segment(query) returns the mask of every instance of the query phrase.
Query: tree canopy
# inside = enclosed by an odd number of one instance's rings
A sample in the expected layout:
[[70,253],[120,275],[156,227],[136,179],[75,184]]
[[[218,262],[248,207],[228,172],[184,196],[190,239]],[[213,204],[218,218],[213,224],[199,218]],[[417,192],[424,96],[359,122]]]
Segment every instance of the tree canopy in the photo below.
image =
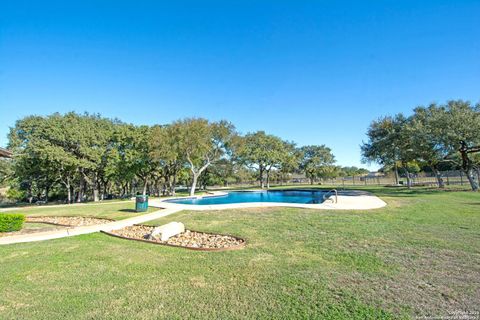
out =
[[472,190],[478,190],[478,181],[473,173],[476,169],[478,178],[479,166],[475,155],[469,155],[468,147],[480,146],[480,104],[474,105],[467,101],[459,100],[452,100],[442,105],[432,104],[427,107],[420,106],[415,108],[412,115],[408,117],[398,114],[392,117],[388,116],[373,121],[367,131],[368,141],[363,143],[361,147],[363,157],[366,162],[376,162],[387,167],[393,167],[398,182],[398,167],[400,166],[406,173],[408,186],[410,186],[410,170],[422,163],[427,164],[436,175],[439,187],[443,187],[444,183],[438,168],[441,163],[448,161],[455,162],[465,173],[470,183]]

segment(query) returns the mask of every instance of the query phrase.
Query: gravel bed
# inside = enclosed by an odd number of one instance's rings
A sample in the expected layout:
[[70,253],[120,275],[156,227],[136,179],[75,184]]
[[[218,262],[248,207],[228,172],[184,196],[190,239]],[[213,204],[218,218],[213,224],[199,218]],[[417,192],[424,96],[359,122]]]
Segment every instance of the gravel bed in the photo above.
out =
[[80,217],[74,216],[70,217],[50,216],[45,216],[43,217],[27,217],[25,222],[43,223],[47,223],[59,225],[75,227],[82,226],[88,226],[107,223],[112,222],[112,220],[106,219],[97,218],[89,217]]
[[172,237],[166,241],[148,239],[149,235],[155,227],[143,225],[135,225],[112,231],[111,233],[123,237],[134,239],[145,240],[157,243],[191,248],[204,249],[227,249],[233,247],[237,247],[245,244],[245,240],[227,235],[223,235],[199,232],[195,231],[187,230],[183,233]]

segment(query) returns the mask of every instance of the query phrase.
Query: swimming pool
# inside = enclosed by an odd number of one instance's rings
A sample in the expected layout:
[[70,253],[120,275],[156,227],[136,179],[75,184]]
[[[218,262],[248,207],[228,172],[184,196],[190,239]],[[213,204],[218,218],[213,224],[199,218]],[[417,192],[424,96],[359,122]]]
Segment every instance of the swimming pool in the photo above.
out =
[[270,190],[266,191],[238,191],[228,192],[228,194],[220,196],[212,196],[196,198],[188,198],[165,200],[168,202],[179,204],[202,205],[230,204],[239,203],[266,202],[287,203],[310,204],[319,204],[324,202],[323,196],[325,192],[317,190]]

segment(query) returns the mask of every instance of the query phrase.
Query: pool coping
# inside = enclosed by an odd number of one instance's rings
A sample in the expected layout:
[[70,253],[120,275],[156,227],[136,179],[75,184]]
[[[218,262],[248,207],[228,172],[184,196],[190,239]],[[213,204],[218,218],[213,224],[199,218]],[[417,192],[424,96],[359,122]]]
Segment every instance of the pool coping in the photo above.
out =
[[[368,210],[381,208],[387,205],[382,199],[368,192],[357,190],[350,190],[346,191],[338,191],[338,199],[337,203],[333,203],[333,195],[328,198],[321,204],[309,204],[278,202],[252,202],[225,204],[203,205],[180,204],[176,203],[168,202],[168,200],[177,199],[200,199],[208,197],[214,197],[225,196],[229,192],[217,191],[213,191],[209,194],[205,195],[177,197],[171,197],[160,199],[155,199],[150,201],[150,206],[166,208],[201,211],[234,209],[243,208],[268,207],[287,207],[324,210]],[[255,189],[256,190],[238,190],[242,192],[252,192],[267,191]],[[237,192],[235,189],[230,192]],[[306,189],[297,189],[300,190],[308,190]]]

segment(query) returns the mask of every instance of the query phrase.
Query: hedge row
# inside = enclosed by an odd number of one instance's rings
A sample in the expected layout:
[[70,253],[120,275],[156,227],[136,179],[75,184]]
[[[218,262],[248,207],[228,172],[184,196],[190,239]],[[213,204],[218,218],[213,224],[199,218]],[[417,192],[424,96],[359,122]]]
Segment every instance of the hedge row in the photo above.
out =
[[0,213],[0,232],[7,232],[18,231],[22,229],[24,221],[25,221],[25,215],[21,214],[4,214]]

